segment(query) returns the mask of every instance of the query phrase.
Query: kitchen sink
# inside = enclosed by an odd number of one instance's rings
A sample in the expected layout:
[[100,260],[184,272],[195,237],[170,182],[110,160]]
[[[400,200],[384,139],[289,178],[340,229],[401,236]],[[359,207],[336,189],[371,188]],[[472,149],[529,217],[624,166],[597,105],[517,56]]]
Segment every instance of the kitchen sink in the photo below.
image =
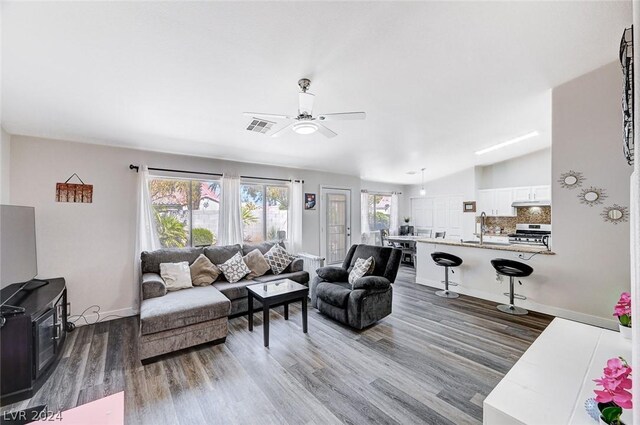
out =
[[[481,245],[498,246],[510,246],[511,244],[507,242],[485,242]],[[468,240],[466,241],[462,241],[463,244],[471,244],[480,245],[480,241],[476,240]]]

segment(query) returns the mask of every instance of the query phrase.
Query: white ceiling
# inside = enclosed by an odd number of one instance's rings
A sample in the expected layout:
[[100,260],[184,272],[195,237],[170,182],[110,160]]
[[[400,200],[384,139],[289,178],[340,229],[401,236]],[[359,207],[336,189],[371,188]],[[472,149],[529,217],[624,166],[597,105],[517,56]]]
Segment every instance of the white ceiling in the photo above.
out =
[[[551,143],[550,88],[617,59],[619,37],[632,20],[631,1],[621,2],[257,2],[134,2],[8,2],[2,4],[2,125],[9,133],[105,144],[353,174],[371,180],[405,183],[420,182],[420,173],[410,177],[406,172],[424,167],[428,180],[483,163],[492,163],[546,147]],[[316,95],[315,112],[367,111],[367,121],[326,123],[340,135],[332,139],[292,134],[274,139],[244,130],[248,121],[242,111],[254,111],[294,114],[297,108],[297,80],[303,76],[312,79],[311,91]],[[474,151],[532,131],[539,130],[540,137],[479,157]]]

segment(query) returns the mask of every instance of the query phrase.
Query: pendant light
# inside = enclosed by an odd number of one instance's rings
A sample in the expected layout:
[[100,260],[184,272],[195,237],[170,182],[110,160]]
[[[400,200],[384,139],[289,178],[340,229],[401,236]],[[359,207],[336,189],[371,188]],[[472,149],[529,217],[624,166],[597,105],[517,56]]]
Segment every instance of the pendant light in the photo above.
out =
[[419,194],[420,192],[420,196],[424,196],[426,195],[426,191],[424,187],[424,172],[425,168],[423,168],[421,169],[422,175],[422,184]]

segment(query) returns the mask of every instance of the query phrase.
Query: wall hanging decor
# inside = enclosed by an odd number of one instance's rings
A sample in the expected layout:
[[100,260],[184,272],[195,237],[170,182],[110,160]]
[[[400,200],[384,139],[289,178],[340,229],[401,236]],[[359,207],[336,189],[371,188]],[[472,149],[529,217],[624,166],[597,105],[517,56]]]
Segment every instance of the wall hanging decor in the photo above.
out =
[[463,204],[463,212],[475,213],[476,211],[476,201],[464,201]]
[[616,224],[620,223],[627,222],[629,218],[629,211],[628,207],[615,204],[612,206],[608,206],[603,209],[601,215],[605,222]]
[[591,207],[595,205],[602,204],[604,200],[608,197],[606,194],[604,189],[598,188],[592,186],[587,188],[582,189],[578,197],[581,203],[587,205]]
[[[93,193],[93,185],[85,184],[79,176],[75,172],[63,183],[56,183],[56,202],[85,203],[92,203]],[[80,182],[80,184],[70,183],[68,182],[75,176]]]
[[623,151],[626,159],[629,165],[633,165],[634,151],[634,104],[633,57],[633,26],[624,30],[620,43],[619,56],[620,61],[624,78],[624,82],[622,99],[623,119]]
[[582,172],[577,172],[570,169],[567,173],[562,173],[558,181],[563,189],[573,189],[581,187],[585,179]]
[[305,202],[304,206],[305,210],[314,210],[316,206],[316,194],[314,193],[305,193]]

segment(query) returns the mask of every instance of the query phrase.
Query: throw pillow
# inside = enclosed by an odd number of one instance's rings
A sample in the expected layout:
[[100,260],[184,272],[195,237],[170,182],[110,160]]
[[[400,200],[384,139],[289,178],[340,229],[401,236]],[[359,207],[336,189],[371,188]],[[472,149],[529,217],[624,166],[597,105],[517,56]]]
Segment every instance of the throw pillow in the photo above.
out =
[[217,266],[223,273],[225,277],[230,283],[234,283],[240,280],[249,273],[252,271],[246,265],[240,252],[237,252],[235,255],[224,263]]
[[366,259],[358,258],[355,263],[353,268],[349,274],[348,282],[352,285],[359,279],[364,276],[370,273],[373,269],[374,263],[373,265],[374,260],[372,256]]
[[191,288],[192,284],[190,270],[188,262],[173,263],[160,263],[160,274],[164,281],[167,289],[167,291],[174,291],[182,289]]
[[270,266],[259,249],[254,249],[244,256],[243,259],[247,266],[251,271],[246,278],[250,280],[256,277],[264,275],[268,271],[270,270]]
[[283,272],[296,257],[290,255],[283,247],[276,243],[264,256],[271,269],[274,274],[277,275]]
[[199,256],[190,267],[190,271],[192,283],[195,286],[206,286],[212,284],[217,279],[221,272],[204,254],[200,254]]

